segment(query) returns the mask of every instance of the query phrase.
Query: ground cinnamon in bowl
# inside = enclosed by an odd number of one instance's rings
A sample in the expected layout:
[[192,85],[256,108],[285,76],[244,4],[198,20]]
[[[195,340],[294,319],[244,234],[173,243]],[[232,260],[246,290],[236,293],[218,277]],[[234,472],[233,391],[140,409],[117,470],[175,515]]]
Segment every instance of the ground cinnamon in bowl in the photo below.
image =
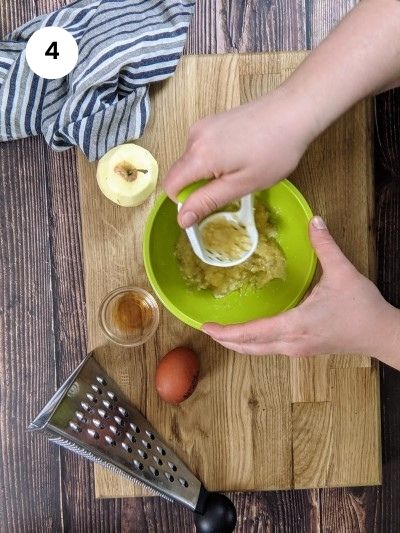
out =
[[158,325],[159,319],[159,312],[157,303],[152,295],[143,289],[136,287],[122,287],[111,292],[103,301],[99,310],[99,324],[105,336],[112,341],[118,344],[128,346],[136,346],[144,343],[153,335]]

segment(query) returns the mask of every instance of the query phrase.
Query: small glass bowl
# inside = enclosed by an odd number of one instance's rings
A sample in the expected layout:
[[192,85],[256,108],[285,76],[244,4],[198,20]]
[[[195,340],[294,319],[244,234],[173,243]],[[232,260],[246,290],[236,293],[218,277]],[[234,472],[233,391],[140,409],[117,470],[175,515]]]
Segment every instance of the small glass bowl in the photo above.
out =
[[158,305],[154,297],[148,292],[142,288],[128,286],[115,289],[105,297],[100,306],[98,315],[99,325],[104,335],[111,341],[119,345],[132,347],[141,345],[148,341],[154,334],[159,324],[159,310]]

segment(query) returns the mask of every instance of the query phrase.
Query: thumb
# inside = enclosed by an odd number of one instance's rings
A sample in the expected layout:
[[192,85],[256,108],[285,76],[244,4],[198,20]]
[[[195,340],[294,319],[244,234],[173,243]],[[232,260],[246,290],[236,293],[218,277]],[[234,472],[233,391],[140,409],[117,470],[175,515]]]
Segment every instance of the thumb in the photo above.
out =
[[214,211],[232,201],[243,196],[249,192],[246,180],[240,179],[239,174],[227,174],[209,181],[208,183],[192,193],[184,203],[179,213],[178,219],[181,226],[185,228],[201,220]]
[[324,272],[332,271],[342,267],[351,265],[350,261],[345,256],[330,234],[325,222],[321,217],[317,216],[311,220],[309,227],[309,232],[310,240]]
[[172,166],[168,171],[164,179],[163,186],[164,189],[167,194],[172,200],[177,201],[177,197],[182,190],[188,185],[203,178],[208,178],[213,175],[210,168],[199,158],[193,155],[191,156],[188,149]]

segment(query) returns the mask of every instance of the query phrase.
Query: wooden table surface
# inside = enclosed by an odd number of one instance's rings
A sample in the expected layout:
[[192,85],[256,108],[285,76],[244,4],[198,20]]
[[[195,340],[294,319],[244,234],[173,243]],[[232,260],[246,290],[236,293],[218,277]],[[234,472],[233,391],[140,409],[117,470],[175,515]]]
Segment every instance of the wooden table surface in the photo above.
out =
[[[0,532],[124,532],[185,533],[193,530],[190,512],[159,498],[108,500],[94,500],[93,466],[85,460],[48,443],[42,436],[26,434],[25,428],[81,359],[86,346],[85,305],[81,256],[81,240],[76,163],[73,151],[57,154],[49,150],[41,138],[0,144],[0,523]],[[381,532],[398,532],[400,527],[400,373],[381,365],[381,393],[383,436],[383,487],[231,494],[238,511],[238,531],[243,532]],[[210,53],[299,49],[313,48],[353,5],[353,0],[199,0],[186,48],[189,53]],[[385,297],[395,306],[400,304],[400,91],[392,91],[376,98],[375,167],[378,284]],[[63,6],[66,0],[0,0],[0,36],[39,14]]]

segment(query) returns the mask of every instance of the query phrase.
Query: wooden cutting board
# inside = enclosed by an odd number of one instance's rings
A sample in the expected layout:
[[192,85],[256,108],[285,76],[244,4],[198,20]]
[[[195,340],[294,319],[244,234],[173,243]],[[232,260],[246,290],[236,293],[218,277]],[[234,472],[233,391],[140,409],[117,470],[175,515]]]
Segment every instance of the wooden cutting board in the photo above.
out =
[[[379,484],[381,480],[379,397],[377,364],[365,356],[350,356],[291,359],[282,356],[256,357],[238,355],[219,346],[205,335],[186,326],[162,308],[160,327],[156,336],[144,346],[134,349],[123,349],[110,345],[98,350],[98,358],[130,398],[210,490],[261,490],[312,487],[329,487]],[[305,57],[305,53],[188,56],[183,59],[175,76],[154,89],[152,95],[152,116],[145,135],[139,142],[154,154],[160,165],[159,193],[163,174],[184,149],[189,126],[202,116],[225,110],[254,98],[280,84]],[[371,111],[369,102],[361,102],[311,146],[292,179],[308,200],[314,212],[322,215],[345,253],[364,274],[374,276],[372,221],[372,182]],[[90,349],[105,343],[97,324],[97,310],[104,295],[116,287],[131,284],[149,288],[142,262],[142,236],[146,218],[154,203],[155,195],[144,205],[133,209],[120,208],[108,201],[99,191],[95,177],[96,165],[89,163],[78,153],[89,345]],[[157,362],[168,350],[179,345],[191,346],[201,355],[201,379],[194,395],[177,408],[159,401],[154,386],[154,375]],[[136,496],[146,494],[140,489],[96,465],[96,497]]]

